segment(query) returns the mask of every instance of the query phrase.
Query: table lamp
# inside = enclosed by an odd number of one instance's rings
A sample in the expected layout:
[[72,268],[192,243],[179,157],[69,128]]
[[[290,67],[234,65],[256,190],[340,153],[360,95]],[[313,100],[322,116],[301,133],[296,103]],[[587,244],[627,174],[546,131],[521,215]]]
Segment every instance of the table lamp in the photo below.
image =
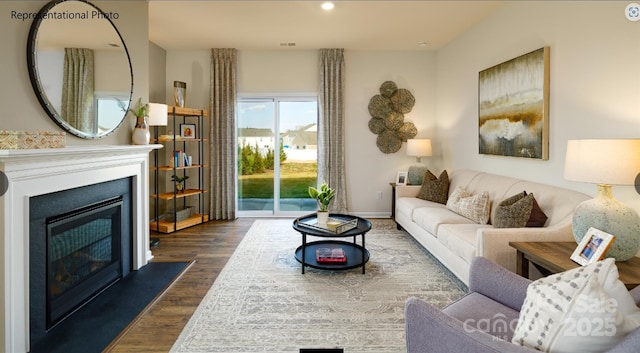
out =
[[156,103],[148,103],[149,107],[149,126],[167,126],[168,122],[168,107],[166,104]]
[[408,171],[408,181],[410,185],[418,185],[422,184],[424,175],[428,169],[425,165],[421,164],[421,157],[425,157],[432,156],[432,150],[431,143],[430,139],[407,139],[407,147],[406,151],[407,155],[416,157],[416,164],[411,166]]
[[613,197],[612,185],[633,185],[636,176],[640,170],[640,139],[590,139],[586,140],[569,140],[567,146],[564,175],[564,179],[581,182],[594,183],[598,185],[598,192],[597,196],[578,205],[573,216],[572,223],[574,239],[579,243],[590,227],[595,228],[615,236],[613,244],[605,256],[614,258],[618,261],[625,261],[634,257],[640,248],[640,217],[634,209],[625,205]]
[[[149,107],[149,125],[154,127],[154,137],[156,144],[158,141],[158,126],[168,126],[168,107],[166,104],[156,103],[148,103]],[[150,245],[153,246],[157,245],[161,239],[155,237],[150,239]],[[158,164],[158,149],[154,149],[154,165],[157,166]],[[157,189],[158,181],[158,173],[155,173],[155,182],[154,186],[156,195],[158,193]],[[158,200],[156,198],[156,215],[154,216],[158,217],[158,209],[157,204]],[[156,227],[156,231],[158,230]]]

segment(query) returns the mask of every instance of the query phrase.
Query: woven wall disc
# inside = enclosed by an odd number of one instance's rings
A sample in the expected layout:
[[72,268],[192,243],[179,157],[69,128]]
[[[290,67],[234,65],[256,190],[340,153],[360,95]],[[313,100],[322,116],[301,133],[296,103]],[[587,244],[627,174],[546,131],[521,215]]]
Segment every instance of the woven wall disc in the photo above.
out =
[[417,134],[417,129],[413,123],[411,122],[405,122],[402,126],[397,132],[398,137],[401,141],[405,142],[409,139],[410,139],[414,138]]
[[385,124],[383,119],[375,118],[371,118],[369,121],[368,125],[371,132],[375,134],[379,134],[385,130]]
[[388,130],[396,130],[400,129],[403,125],[404,121],[404,115],[400,113],[393,111],[392,111],[383,119],[385,125]]
[[401,113],[405,114],[409,113],[412,109],[415,103],[415,99],[409,90],[405,89],[398,89],[390,98],[391,101],[395,110]]
[[396,84],[392,81],[385,81],[380,87],[380,94],[385,97],[390,98],[393,94],[398,88]]
[[384,153],[388,154],[397,152],[402,147],[402,142],[395,133],[395,132],[387,130],[378,135],[376,142],[379,149]]
[[377,118],[383,119],[387,116],[389,112],[393,111],[393,106],[389,98],[384,97],[380,95],[374,95],[370,100],[368,107],[369,112],[372,117]]

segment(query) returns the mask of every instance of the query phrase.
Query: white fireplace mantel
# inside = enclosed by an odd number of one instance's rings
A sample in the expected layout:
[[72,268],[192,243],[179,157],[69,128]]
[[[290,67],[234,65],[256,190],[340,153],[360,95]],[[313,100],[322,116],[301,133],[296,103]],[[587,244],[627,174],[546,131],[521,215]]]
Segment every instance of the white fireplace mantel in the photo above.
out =
[[13,353],[28,352],[29,346],[29,198],[54,192],[129,177],[133,177],[132,203],[133,217],[133,249],[132,267],[136,270],[147,264],[152,257],[149,247],[149,152],[163,146],[159,145],[121,145],[115,146],[94,145],[49,149],[15,150],[0,150],[0,170],[8,177],[9,187],[5,194],[0,196],[0,251],[2,255],[0,275],[0,350]]

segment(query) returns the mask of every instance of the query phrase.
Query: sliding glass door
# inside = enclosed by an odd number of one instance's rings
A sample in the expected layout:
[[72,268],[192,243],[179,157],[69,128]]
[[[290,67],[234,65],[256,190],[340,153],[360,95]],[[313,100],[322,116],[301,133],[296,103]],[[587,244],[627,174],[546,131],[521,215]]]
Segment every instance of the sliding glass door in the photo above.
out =
[[316,209],[315,201],[309,198],[307,190],[309,186],[315,186],[317,182],[317,97],[243,97],[238,100],[237,132],[238,138],[238,216],[292,216],[310,213]]

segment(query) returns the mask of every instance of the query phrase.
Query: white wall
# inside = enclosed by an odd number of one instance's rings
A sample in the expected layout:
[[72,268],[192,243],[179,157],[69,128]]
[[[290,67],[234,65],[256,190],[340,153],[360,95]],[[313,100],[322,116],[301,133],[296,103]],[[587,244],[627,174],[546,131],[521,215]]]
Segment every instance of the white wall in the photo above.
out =
[[[415,162],[415,157],[406,156],[406,142],[398,152],[391,154],[382,153],[376,145],[377,136],[369,130],[368,123],[371,117],[368,111],[368,105],[371,98],[379,93],[380,85],[386,81],[394,81],[399,88],[408,89],[414,95],[416,102],[411,112],[405,115],[405,121],[413,121],[418,131],[417,138],[435,138],[436,88],[435,56],[433,52],[361,51],[345,51],[346,67],[346,124],[347,128],[346,143],[347,183],[348,189],[348,207],[350,211],[365,215],[390,215],[391,207],[391,188],[389,183],[394,181],[399,170],[407,170],[409,166]],[[438,168],[439,150],[434,148],[434,157],[424,158],[422,162],[433,168]],[[383,196],[380,200],[376,199],[376,192],[382,192]]]
[[[12,18],[12,11],[33,13],[39,11],[48,1],[1,1],[0,6],[0,15],[3,19],[0,23],[0,33],[6,34],[0,37],[0,64],[0,77],[3,83],[0,87],[0,103],[3,107],[0,119],[0,130],[57,131],[63,131],[48,116],[37,100],[31,85],[27,68],[26,48],[29,30],[32,20],[23,20]],[[105,12],[114,12],[119,14],[119,18],[114,21],[126,44],[131,57],[134,76],[134,100],[141,96],[143,101],[147,101],[148,91],[148,3],[140,1],[92,1]],[[67,145],[96,144],[130,144],[131,134],[135,121],[131,118],[113,134],[105,138],[96,140],[84,140],[67,133]]]
[[[405,144],[396,154],[384,154],[376,147],[376,136],[368,130],[369,115],[367,107],[371,97],[379,93],[379,87],[384,81],[392,80],[401,88],[409,89],[416,98],[416,103],[411,113],[405,115],[405,120],[414,122],[419,131],[418,137],[432,137],[435,132],[435,55],[431,52],[357,51],[345,51],[346,89],[345,95],[346,107],[346,157],[347,163],[348,207],[351,212],[366,215],[389,215],[391,210],[391,189],[389,183],[394,181],[398,170],[406,170],[415,159],[405,155]],[[318,93],[318,51],[283,51],[238,51],[238,93],[243,94],[257,94]],[[168,51],[167,56],[167,100],[171,99],[173,79],[187,82],[187,105],[207,106],[209,90],[208,86],[210,54],[209,50],[196,51]],[[378,191],[384,193],[381,200],[375,199]],[[427,159],[426,163],[438,163]]]
[[[509,3],[461,36],[437,54],[437,110],[438,140],[433,147],[442,149],[444,166],[450,169],[467,168],[496,173],[570,188],[594,195],[597,186],[567,181],[562,178],[567,139],[596,138],[640,138],[640,72],[637,68],[640,61],[640,22],[630,22],[623,16],[627,1],[521,1]],[[545,161],[482,155],[478,155],[478,123],[477,106],[478,72],[492,66],[544,46],[549,46],[551,56],[549,161]],[[620,200],[640,210],[640,197],[631,186],[614,186],[614,192]]]

